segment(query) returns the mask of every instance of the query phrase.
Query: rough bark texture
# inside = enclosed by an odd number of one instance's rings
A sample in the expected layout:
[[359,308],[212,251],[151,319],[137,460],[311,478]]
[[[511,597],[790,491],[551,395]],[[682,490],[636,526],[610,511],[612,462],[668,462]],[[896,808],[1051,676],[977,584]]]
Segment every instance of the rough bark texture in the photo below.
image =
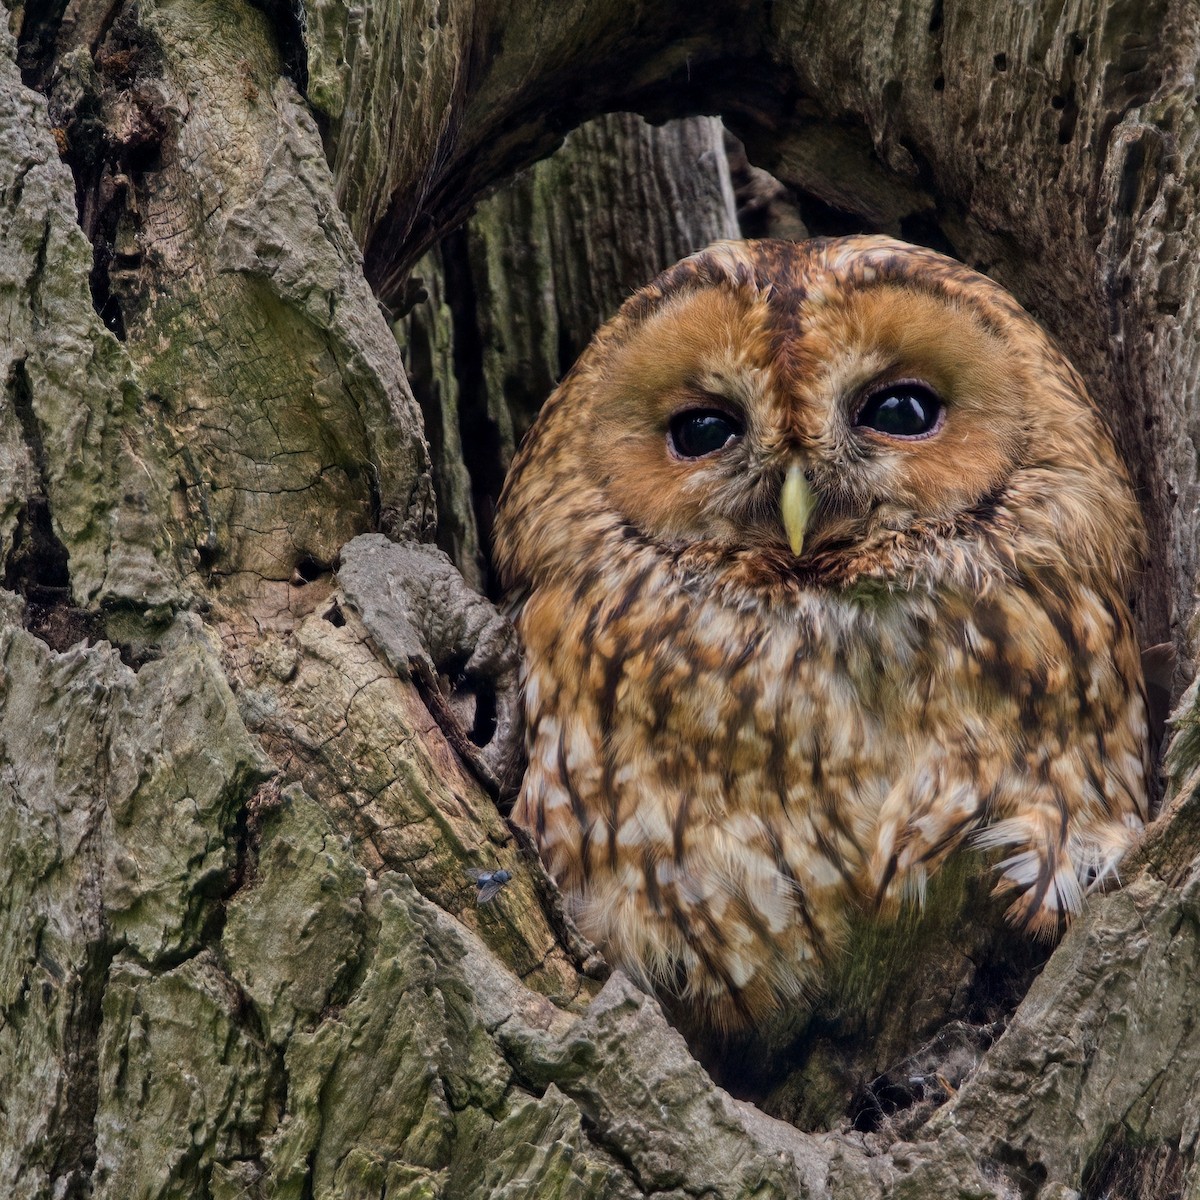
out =
[[[1200,1034],[1191,1000],[1200,963],[1200,727],[1194,687],[1180,700],[1171,741],[1167,811],[1124,873],[1126,889],[1096,900],[1056,950],[1003,1031],[951,1025],[913,1067],[922,1078],[958,1061],[961,1084],[864,1131],[803,1132],[718,1089],[653,1002],[601,965],[564,918],[544,874],[496,810],[508,773],[513,650],[503,623],[423,540],[436,536],[474,583],[486,584],[487,504],[513,442],[549,384],[621,293],[670,259],[733,228],[728,177],[710,121],[657,129],[610,117],[573,136],[561,156],[483,201],[587,117],[622,108],[663,117],[719,111],[815,232],[879,228],[950,249],[1011,287],[1063,342],[1112,420],[1138,479],[1155,547],[1137,601],[1147,640],[1172,632],[1189,681],[1198,559],[1197,372],[1197,6],[1183,0],[1038,6],[894,0],[858,7],[819,0],[707,5],[368,0],[257,8],[242,0],[15,6],[0,39],[0,379],[0,1074],[0,1195],[19,1197],[801,1196],[1156,1197],[1199,1195]],[[467,868],[512,874],[486,903]],[[775,1107],[805,1116],[813,1077]]]

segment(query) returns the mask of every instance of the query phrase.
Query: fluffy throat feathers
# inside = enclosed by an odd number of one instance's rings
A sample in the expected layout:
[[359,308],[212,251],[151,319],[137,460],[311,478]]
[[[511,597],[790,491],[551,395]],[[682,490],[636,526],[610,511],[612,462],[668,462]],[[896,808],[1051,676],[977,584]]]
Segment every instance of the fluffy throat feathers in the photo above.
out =
[[[877,527],[848,542],[814,538],[811,551],[798,558],[784,545],[756,544],[734,547],[723,541],[659,543],[627,521],[615,518],[604,551],[626,557],[632,549],[646,571],[659,567],[674,586],[698,597],[712,594],[721,601],[739,608],[759,603],[782,604],[799,601],[815,592],[839,592],[869,600],[891,593],[950,591],[981,597],[1027,573],[1011,552],[1016,521],[1003,505],[991,498],[971,511],[938,520],[918,520],[902,530]],[[575,560],[579,566],[595,560],[589,553]],[[580,582],[586,584],[593,572],[584,570]],[[1044,574],[1031,563],[1028,574]]]

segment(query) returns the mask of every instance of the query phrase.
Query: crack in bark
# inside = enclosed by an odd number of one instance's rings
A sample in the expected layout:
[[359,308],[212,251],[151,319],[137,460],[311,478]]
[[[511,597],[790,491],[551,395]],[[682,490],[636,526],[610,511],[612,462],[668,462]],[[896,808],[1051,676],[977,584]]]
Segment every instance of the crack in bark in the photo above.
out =
[[101,1011],[108,971],[116,951],[103,933],[88,949],[86,962],[78,977],[64,1041],[63,1072],[56,1107],[61,1117],[56,1132],[57,1152],[49,1168],[49,1183],[54,1194],[66,1200],[84,1200],[92,1194],[91,1181],[97,1159],[96,1118],[99,1102],[99,1078],[98,1045]]

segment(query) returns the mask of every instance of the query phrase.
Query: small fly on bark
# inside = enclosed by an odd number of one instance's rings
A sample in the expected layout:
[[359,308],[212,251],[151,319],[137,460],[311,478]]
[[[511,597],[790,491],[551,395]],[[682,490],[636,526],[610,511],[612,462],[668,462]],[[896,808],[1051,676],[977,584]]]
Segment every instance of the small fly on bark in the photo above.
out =
[[466,868],[466,874],[475,882],[477,889],[477,904],[483,904],[493,899],[499,892],[512,878],[512,873],[504,869],[494,870],[487,870],[479,868]]

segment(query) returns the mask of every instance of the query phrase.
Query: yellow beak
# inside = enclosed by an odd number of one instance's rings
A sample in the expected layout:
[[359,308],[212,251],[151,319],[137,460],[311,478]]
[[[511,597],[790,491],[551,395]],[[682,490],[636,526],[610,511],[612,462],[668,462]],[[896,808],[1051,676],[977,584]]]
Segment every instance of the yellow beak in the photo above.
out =
[[802,550],[806,528],[815,505],[813,494],[800,466],[794,463],[789,469],[783,486],[780,499],[782,520],[793,553],[798,557]]

